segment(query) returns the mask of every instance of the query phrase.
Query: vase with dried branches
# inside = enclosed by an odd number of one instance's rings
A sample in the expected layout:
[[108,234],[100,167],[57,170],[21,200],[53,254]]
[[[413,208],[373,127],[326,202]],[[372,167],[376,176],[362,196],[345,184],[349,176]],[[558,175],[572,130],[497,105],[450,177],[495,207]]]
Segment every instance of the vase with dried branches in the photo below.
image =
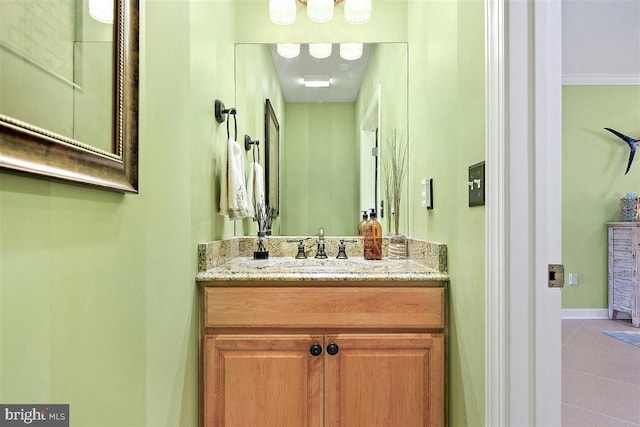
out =
[[384,177],[383,183],[385,190],[385,196],[388,208],[392,210],[387,216],[387,231],[389,234],[389,258],[406,258],[407,254],[406,241],[406,236],[400,233],[400,222],[401,200],[408,167],[409,145],[408,139],[403,132],[399,132],[395,129],[392,129],[390,134],[386,141],[382,155],[382,162]]

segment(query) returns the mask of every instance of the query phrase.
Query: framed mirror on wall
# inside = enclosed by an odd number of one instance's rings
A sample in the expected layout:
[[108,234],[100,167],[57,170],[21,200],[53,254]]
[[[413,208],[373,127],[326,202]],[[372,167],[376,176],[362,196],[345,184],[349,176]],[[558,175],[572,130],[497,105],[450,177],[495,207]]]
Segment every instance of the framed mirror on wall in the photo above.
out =
[[[97,18],[89,9],[94,0],[62,0],[54,2],[39,0],[32,2],[9,0],[0,3],[0,50],[0,91],[3,95],[0,108],[0,173],[13,172],[93,186],[97,188],[126,192],[138,193],[138,110],[139,0],[113,0],[113,12],[108,8],[107,17]],[[48,34],[31,35],[43,26],[37,19],[46,20]],[[47,11],[48,7],[53,9],[32,19],[34,9]]]
[[265,187],[266,201],[273,216],[277,218],[280,214],[280,128],[279,123],[272,105],[269,99],[266,99],[265,106]]

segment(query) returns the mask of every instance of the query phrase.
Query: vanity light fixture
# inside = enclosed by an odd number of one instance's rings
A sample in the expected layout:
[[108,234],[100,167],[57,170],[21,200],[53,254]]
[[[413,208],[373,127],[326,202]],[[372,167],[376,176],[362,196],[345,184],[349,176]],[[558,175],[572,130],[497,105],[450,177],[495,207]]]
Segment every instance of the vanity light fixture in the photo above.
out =
[[350,24],[358,25],[367,23],[371,19],[372,7],[371,0],[345,0],[344,13],[345,21]]
[[280,25],[288,25],[293,24],[296,20],[296,0],[270,0],[269,5],[269,12],[270,20],[274,23]]
[[363,43],[340,43],[340,58],[347,60],[357,60],[362,56],[363,52]]
[[277,51],[279,55],[285,58],[289,59],[297,57],[300,53],[300,43],[278,43],[277,46]]
[[322,59],[326,58],[330,56],[332,52],[332,43],[311,43],[308,45],[309,49],[309,54],[313,57],[318,59]]
[[330,86],[330,80],[328,76],[304,76],[304,86],[307,88],[321,88]]
[[306,0],[307,11],[307,15],[310,20],[317,23],[325,23],[331,21],[333,17],[335,4],[333,0]]
[[[343,0],[297,0],[307,7],[307,15],[310,20],[317,23],[325,23],[331,21],[333,17],[335,6],[343,2]],[[347,23],[357,25],[366,23],[370,20],[372,12],[372,5],[371,0],[344,0],[344,18]],[[269,13],[270,19],[274,24],[285,25],[293,24],[296,20],[296,5],[295,0],[269,0]]]
[[107,24],[113,24],[114,20],[114,0],[88,0],[89,12],[90,16],[97,21]]

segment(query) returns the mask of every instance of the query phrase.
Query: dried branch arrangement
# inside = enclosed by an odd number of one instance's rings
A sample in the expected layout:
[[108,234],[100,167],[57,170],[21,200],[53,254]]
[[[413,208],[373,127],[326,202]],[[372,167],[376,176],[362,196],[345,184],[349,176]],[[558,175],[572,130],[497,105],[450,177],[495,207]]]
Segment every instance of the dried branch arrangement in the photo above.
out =
[[384,183],[387,205],[391,207],[391,215],[387,215],[387,230],[391,231],[391,216],[393,216],[393,229],[395,234],[399,234],[400,209],[403,186],[407,174],[409,150],[409,142],[405,133],[392,129],[390,136],[386,139],[386,143],[382,158],[384,177]]

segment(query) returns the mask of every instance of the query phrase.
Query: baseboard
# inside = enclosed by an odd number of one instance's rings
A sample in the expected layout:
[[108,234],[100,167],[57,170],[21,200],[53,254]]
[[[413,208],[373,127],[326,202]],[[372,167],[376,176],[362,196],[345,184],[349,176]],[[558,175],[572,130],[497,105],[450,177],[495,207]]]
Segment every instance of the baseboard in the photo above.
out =
[[[561,313],[563,319],[608,319],[608,309],[604,308],[597,308],[595,309],[562,309],[562,315]],[[617,316],[618,319],[629,319],[631,318],[630,314],[626,313],[618,313]]]

